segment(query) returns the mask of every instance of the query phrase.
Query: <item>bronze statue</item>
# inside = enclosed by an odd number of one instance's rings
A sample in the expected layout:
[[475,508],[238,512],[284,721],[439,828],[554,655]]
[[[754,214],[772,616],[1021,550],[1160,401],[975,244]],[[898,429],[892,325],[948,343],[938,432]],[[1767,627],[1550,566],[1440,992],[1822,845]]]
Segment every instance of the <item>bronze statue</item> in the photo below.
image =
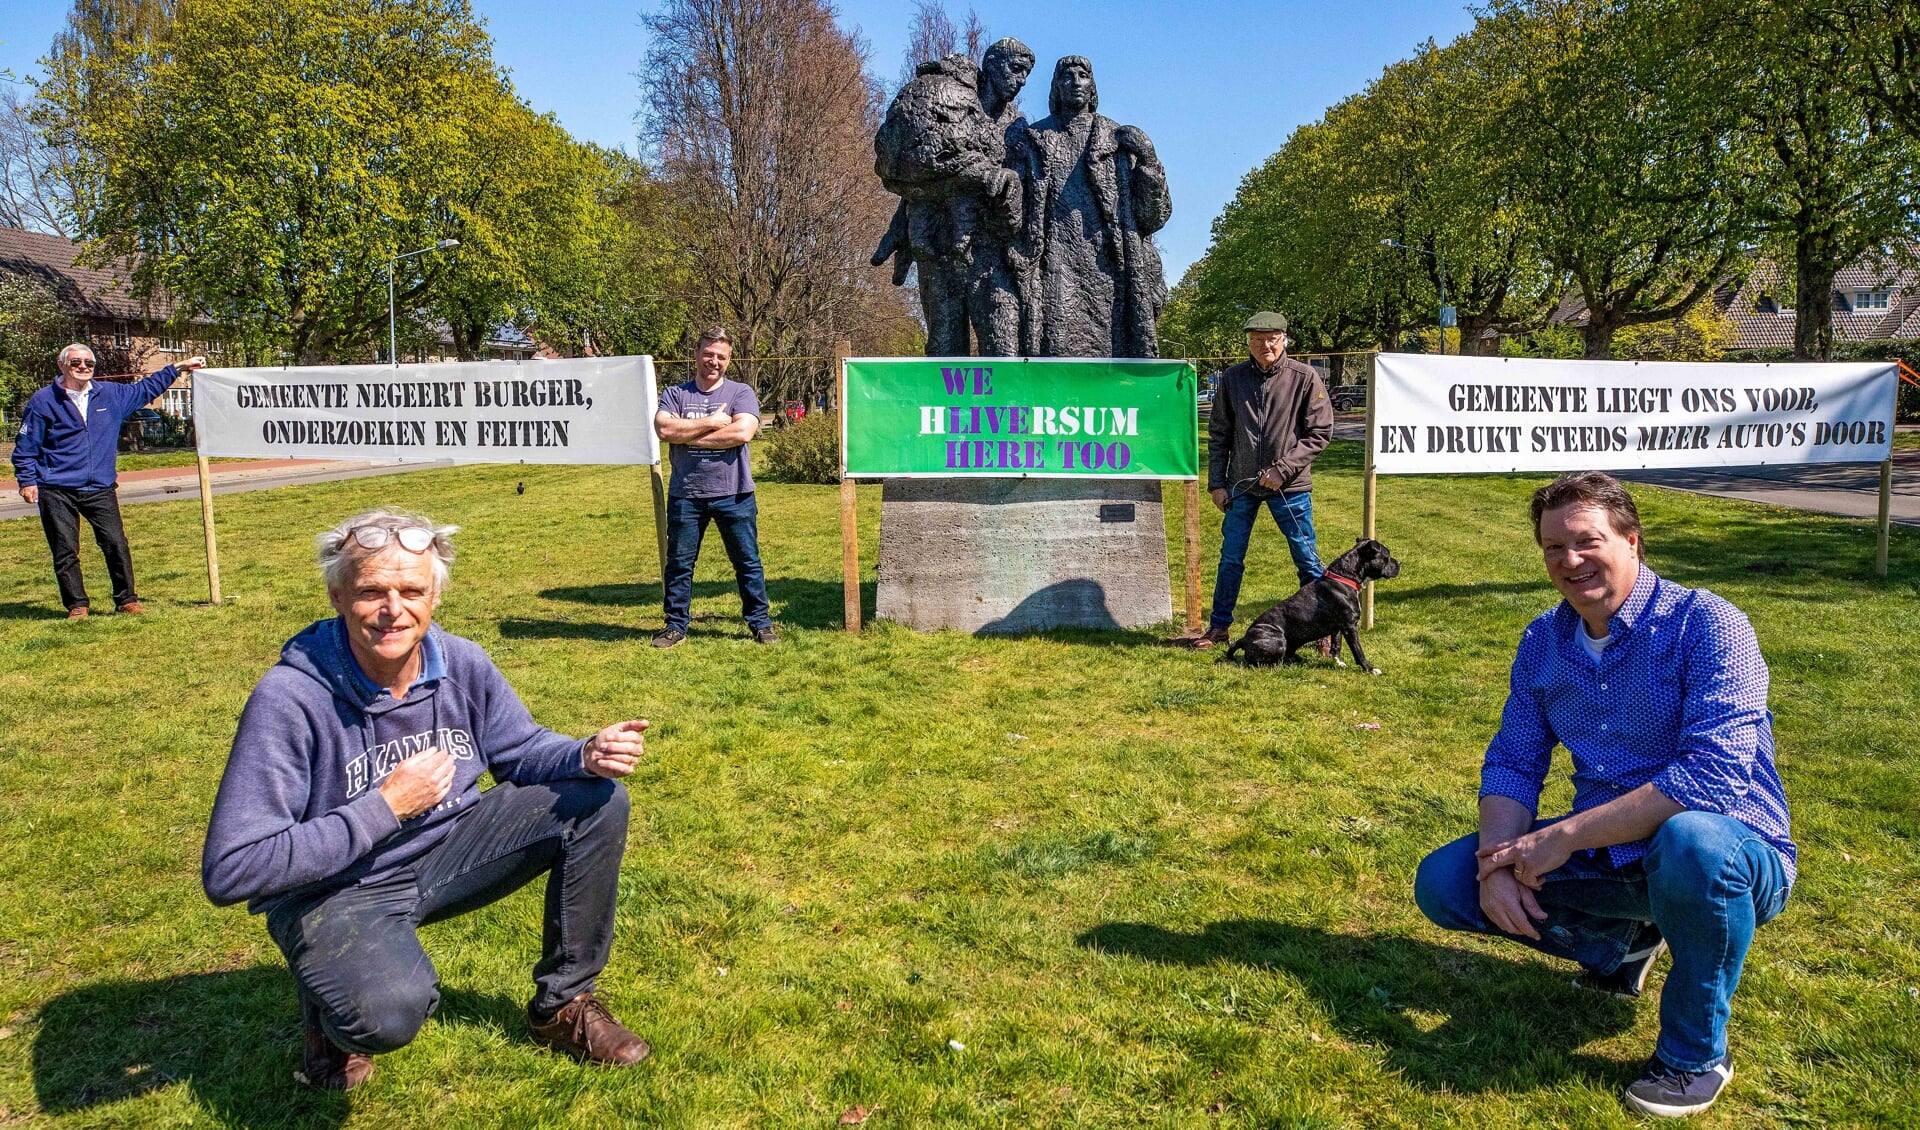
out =
[[1030,126],[1015,162],[1026,188],[1024,242],[1039,251],[1040,354],[1047,356],[1157,357],[1157,318],[1168,294],[1161,265],[1150,236],[1166,224],[1172,210],[1164,170],[1144,132],[1097,114],[1098,96],[1089,60],[1068,55],[1057,62],[1049,96],[1049,116]]
[[876,141],[876,171],[902,201],[872,261],[877,265],[892,257],[896,286],[917,266],[930,356],[988,355],[1157,357],[1157,318],[1167,296],[1164,275],[1151,235],[1165,225],[1171,210],[1165,174],[1145,133],[1096,114],[1098,99],[1089,61],[1076,55],[1058,61],[1051,86],[1048,117],[1030,126],[1013,105],[1033,66],[1033,54],[1016,39],[1002,39],[987,49],[980,68],[960,54],[921,65],[890,106]]

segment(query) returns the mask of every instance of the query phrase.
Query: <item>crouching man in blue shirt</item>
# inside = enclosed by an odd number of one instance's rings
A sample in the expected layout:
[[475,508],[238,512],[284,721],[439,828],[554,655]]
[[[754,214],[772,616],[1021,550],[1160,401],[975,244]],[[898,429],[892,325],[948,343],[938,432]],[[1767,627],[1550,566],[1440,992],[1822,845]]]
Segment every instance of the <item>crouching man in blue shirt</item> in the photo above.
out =
[[[1774,765],[1767,669],[1748,619],[1724,599],[1658,577],[1644,565],[1640,522],[1631,496],[1605,473],[1568,474],[1534,494],[1530,510],[1549,576],[1565,601],[1529,624],[1518,647],[1502,722],[1484,757],[1477,832],[1432,852],[1418,868],[1414,891],[1420,910],[1441,927],[1505,937],[1583,966],[1577,985],[1637,998],[1659,953],[1670,949],[1673,961],[1660,997],[1660,1035],[1646,1070],[1625,1092],[1628,1105],[1657,1117],[1690,1115],[1708,1109],[1731,1078],[1726,1035],[1730,1006],[1755,929],[1782,912],[1795,877],[1796,855],[1783,788]],[[1556,743],[1571,753],[1575,794],[1570,815],[1539,820],[1536,807]]]
[[376,509],[351,518],[320,537],[320,558],[336,617],[318,621],[294,637],[256,687],[244,710],[213,809],[203,857],[203,884],[216,905],[246,899],[284,954],[297,981],[305,1031],[303,1081],[325,1089],[352,1089],[373,1075],[372,1056],[410,1043],[439,1002],[437,974],[417,935],[418,927],[484,906],[546,874],[542,955],[534,967],[528,1025],[534,1041],[583,1061],[627,1067],[648,1056],[648,1044],[616,1021],[593,990],[609,957],[630,802],[622,783],[644,754],[644,719],[615,723],[582,741],[539,726],[481,647],[431,623],[453,556],[450,528],[404,513]]

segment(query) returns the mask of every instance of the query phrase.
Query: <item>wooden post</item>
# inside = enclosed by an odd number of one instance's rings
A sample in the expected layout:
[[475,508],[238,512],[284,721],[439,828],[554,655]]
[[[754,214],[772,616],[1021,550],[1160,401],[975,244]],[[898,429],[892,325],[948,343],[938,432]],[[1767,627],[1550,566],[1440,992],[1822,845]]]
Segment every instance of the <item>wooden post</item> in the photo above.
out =
[[[841,449],[840,514],[842,549],[844,618],[846,632],[859,633],[862,628],[862,610],[860,584],[857,524],[857,487],[855,481],[846,475],[845,442]],[[848,407],[845,365],[852,348],[849,341],[842,340],[835,343],[833,360],[836,394],[843,438],[845,434]]]
[[[1374,364],[1370,367],[1367,379],[1367,400],[1365,416],[1366,437],[1364,451],[1362,536],[1371,540],[1376,534],[1377,477],[1375,467],[1375,419],[1377,356]],[[1374,625],[1374,582],[1370,580],[1365,583],[1362,595],[1362,628],[1371,629]]]
[[1892,460],[1888,459],[1880,464],[1876,561],[1876,575],[1882,579],[1888,575],[1889,562]]
[[1200,538],[1199,487],[1196,479],[1184,481],[1185,601],[1186,624],[1190,631],[1202,631]]
[[[661,462],[657,461],[649,466],[652,500],[656,531],[657,549],[664,596],[669,551],[666,512],[666,484]],[[657,445],[661,461],[666,458],[664,445]]]
[[205,454],[197,452],[197,470],[203,525],[210,603],[217,606],[222,603],[211,486],[209,460]]

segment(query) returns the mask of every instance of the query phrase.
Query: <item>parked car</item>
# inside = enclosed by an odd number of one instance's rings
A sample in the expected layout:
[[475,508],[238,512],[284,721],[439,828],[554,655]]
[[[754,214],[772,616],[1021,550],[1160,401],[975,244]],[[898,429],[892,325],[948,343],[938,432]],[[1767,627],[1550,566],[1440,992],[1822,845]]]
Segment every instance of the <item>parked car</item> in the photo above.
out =
[[1366,407],[1367,389],[1364,384],[1336,386],[1328,390],[1335,412],[1348,412]]
[[145,445],[160,443],[166,436],[166,420],[159,411],[149,408],[141,408],[132,413],[123,424],[119,441],[119,450],[138,451]]

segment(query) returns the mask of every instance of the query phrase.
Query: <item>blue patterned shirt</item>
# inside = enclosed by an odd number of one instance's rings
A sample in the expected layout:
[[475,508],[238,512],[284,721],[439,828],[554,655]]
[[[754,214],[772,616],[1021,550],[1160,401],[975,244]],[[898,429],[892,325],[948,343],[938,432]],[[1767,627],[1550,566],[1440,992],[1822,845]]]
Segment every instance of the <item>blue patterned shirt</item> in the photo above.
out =
[[[1724,599],[1659,578],[1642,563],[1629,597],[1609,622],[1610,642],[1596,662],[1576,634],[1585,632],[1580,615],[1565,601],[1532,621],[1519,643],[1501,724],[1486,753],[1480,795],[1503,795],[1535,811],[1556,744],[1565,746],[1573,758],[1574,813],[1598,807],[1649,783],[1686,809],[1720,813],[1739,820],[1781,852],[1790,883],[1796,871],[1797,847],[1789,837],[1788,803],[1773,761],[1772,717],[1766,706],[1769,673],[1748,618]],[[1649,844],[1643,839],[1606,848],[1615,867],[1642,858]]]

